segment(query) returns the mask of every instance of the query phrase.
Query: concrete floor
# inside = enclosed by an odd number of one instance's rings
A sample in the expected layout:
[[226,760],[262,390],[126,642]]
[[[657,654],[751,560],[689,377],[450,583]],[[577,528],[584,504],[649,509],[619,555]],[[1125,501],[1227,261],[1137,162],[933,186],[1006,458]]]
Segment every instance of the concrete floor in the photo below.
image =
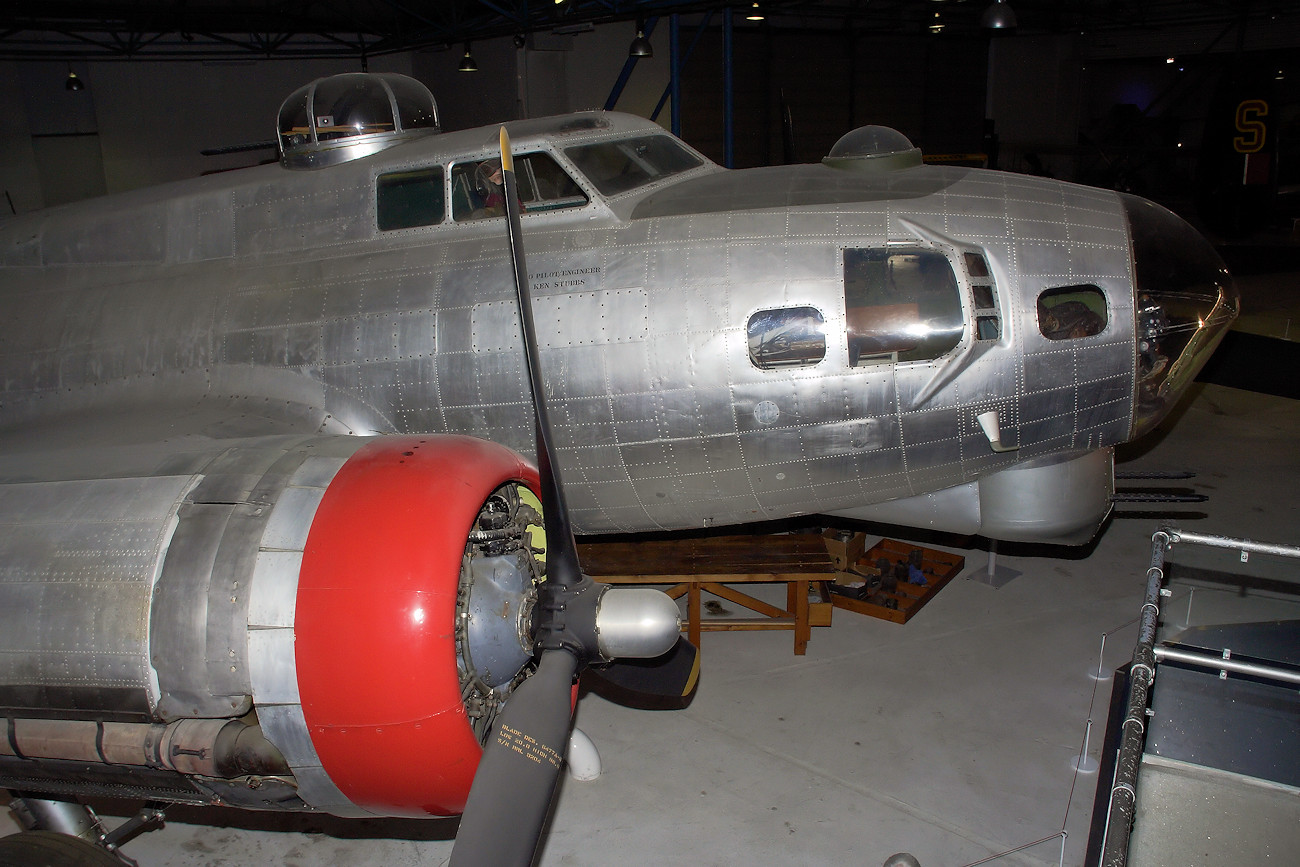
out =
[[[905,626],[836,610],[832,627],[815,629],[805,657],[795,657],[789,632],[714,632],[703,636],[703,672],[697,696],[686,710],[651,712],[627,709],[590,694],[580,701],[576,721],[600,749],[605,773],[595,782],[562,781],[540,865],[880,865],[894,852],[911,852],[924,867],[967,865],[1042,840],[997,864],[1082,864],[1098,774],[1075,772],[1089,720],[1095,720],[1088,753],[1098,759],[1111,684],[1108,674],[1132,655],[1151,534],[1161,519],[1149,515],[1113,518],[1094,545],[1080,551],[1002,547],[996,563],[1021,574],[997,589],[979,580],[989,559],[985,550],[948,548],[967,557],[966,569]],[[1208,503],[1184,507],[1176,521],[1189,530],[1297,544],[1300,402],[1216,386],[1199,386],[1176,420],[1126,454],[1119,470],[1194,470],[1200,475],[1187,485],[1211,497]],[[370,863],[396,867],[446,863],[457,821],[359,821],[175,808],[164,829],[141,836],[124,850],[144,867],[217,867],[263,863],[305,867]],[[1240,608],[1232,617],[1300,618],[1300,595],[1263,601],[1197,588],[1194,619],[1210,623],[1223,608]],[[1184,619],[1187,590],[1176,586],[1165,619]]]

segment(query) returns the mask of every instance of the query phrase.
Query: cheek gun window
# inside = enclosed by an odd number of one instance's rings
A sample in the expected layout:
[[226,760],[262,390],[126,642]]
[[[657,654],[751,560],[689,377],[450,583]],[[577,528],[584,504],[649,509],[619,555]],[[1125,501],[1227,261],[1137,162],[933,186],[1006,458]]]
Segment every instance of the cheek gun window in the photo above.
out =
[[854,367],[877,363],[931,360],[944,355],[957,345],[965,331],[959,286],[951,263],[943,253],[928,249],[874,248],[870,249],[845,249],[844,254],[845,293],[849,363]]
[[823,314],[813,307],[796,307],[761,311],[750,316],[747,327],[749,354],[752,362],[757,368],[766,369],[813,365],[821,361],[825,355],[825,326]]
[[441,167],[381,175],[377,184],[377,220],[379,230],[385,231],[431,225],[440,223],[444,217],[443,170]]
[[1089,284],[1049,289],[1040,294],[1037,303],[1037,314],[1040,331],[1048,340],[1066,340],[1093,336],[1103,331],[1107,324],[1107,312],[1106,297],[1099,287]]

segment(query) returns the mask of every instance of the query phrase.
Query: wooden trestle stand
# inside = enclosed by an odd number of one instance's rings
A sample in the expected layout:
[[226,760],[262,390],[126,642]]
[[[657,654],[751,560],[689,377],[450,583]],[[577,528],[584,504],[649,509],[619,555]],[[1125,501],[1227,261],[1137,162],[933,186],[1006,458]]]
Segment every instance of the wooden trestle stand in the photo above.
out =
[[[698,648],[702,631],[794,630],[794,654],[805,654],[812,626],[830,626],[832,607],[822,582],[835,579],[836,570],[821,536],[813,533],[754,536],[747,535],[627,542],[596,542],[579,544],[579,555],[585,572],[598,582],[613,584],[666,584],[671,598],[687,597],[688,637]],[[701,592],[707,592],[756,613],[756,617],[724,618],[706,621],[701,618]],[[729,586],[748,583],[785,583],[788,589],[785,610]],[[821,602],[809,602],[810,585],[816,585]]]

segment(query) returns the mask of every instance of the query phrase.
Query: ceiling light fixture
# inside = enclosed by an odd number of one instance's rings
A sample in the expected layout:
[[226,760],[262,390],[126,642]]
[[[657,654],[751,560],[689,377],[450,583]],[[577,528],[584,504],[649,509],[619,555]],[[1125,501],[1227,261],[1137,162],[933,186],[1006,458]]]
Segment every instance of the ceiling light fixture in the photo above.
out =
[[638,20],[636,26],[636,35],[629,48],[629,57],[640,58],[648,58],[653,57],[653,48],[649,40],[645,34],[645,26],[643,21]]
[[746,20],[755,22],[765,20],[765,17],[761,9],[759,2],[756,0],[752,4],[750,11],[746,16]]
[[479,69],[470,51],[470,43],[466,41],[464,56],[458,68],[460,72],[473,72]]
[[940,14],[937,10],[933,15],[933,19],[929,25],[929,29],[931,33],[938,34],[944,29],[945,25],[941,18]]
[[68,76],[65,82],[65,89],[70,92],[79,92],[85,90],[85,84],[76,74],[69,65]]
[[998,30],[1009,30],[1017,27],[1017,16],[1005,0],[995,0],[984,12],[981,17],[981,26],[987,29]]

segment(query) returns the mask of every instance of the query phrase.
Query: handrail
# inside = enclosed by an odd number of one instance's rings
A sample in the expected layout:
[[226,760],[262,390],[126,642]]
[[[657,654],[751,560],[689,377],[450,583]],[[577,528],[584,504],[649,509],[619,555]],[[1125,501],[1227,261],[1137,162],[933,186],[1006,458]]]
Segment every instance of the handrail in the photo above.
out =
[[1111,791],[1101,863],[1106,867],[1124,867],[1127,862],[1128,844],[1135,812],[1137,776],[1145,739],[1145,722],[1155,663],[1154,646],[1166,555],[1173,540],[1170,532],[1162,528],[1152,536],[1150,566],[1147,572],[1148,583],[1140,620],[1139,633],[1129,674],[1129,690],[1115,775]]
[[1231,672],[1261,679],[1289,684],[1300,685],[1300,671],[1233,659],[1229,656],[1218,656],[1208,653],[1200,653],[1172,647],[1155,647],[1155,656],[1157,663],[1167,660],[1213,671]]
[[1300,559],[1300,547],[1182,531],[1175,527],[1162,527],[1152,536],[1147,588],[1140,619],[1140,626],[1129,675],[1129,691],[1109,805],[1100,863],[1105,867],[1125,867],[1135,811],[1138,771],[1143,753],[1151,688],[1157,662],[1164,660],[1294,684],[1300,682],[1300,674],[1293,670],[1232,659],[1226,651],[1220,656],[1155,645],[1160,599],[1169,593],[1162,589],[1167,556],[1174,544],[1181,542],[1242,551],[1245,562],[1247,551]]
[[1300,559],[1300,547],[1279,544],[1259,542],[1242,538],[1234,538],[1183,531],[1172,527],[1162,529],[1171,536],[1171,542],[1185,542],[1213,547],[1240,550],[1244,552],[1269,554]]

